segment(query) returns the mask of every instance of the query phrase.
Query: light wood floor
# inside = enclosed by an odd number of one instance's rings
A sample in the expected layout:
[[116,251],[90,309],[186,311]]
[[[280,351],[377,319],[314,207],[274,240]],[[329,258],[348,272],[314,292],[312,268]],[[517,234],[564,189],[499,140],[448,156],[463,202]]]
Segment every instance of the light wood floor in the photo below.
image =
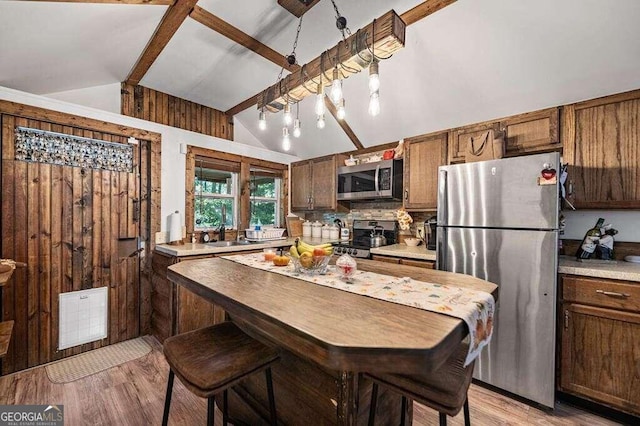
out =
[[[155,338],[145,337],[153,349],[150,354],[122,365],[68,384],[53,384],[48,379],[43,366],[0,378],[0,404],[64,404],[66,425],[159,425],[161,421],[168,370],[159,342]],[[477,386],[472,385],[469,395],[472,425],[613,425],[618,424],[567,405],[558,405],[554,413],[548,413]],[[206,401],[194,396],[176,379],[171,408],[170,425],[206,425]],[[438,425],[437,412],[423,406],[414,404],[414,425]],[[450,425],[464,425],[462,413],[449,421]],[[218,411],[216,423],[221,425],[221,417]]]

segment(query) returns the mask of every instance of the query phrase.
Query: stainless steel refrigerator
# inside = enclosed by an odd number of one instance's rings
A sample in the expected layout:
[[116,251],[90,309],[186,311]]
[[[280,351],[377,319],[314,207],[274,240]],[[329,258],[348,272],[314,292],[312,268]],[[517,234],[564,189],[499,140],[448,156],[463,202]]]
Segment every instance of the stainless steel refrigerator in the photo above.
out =
[[471,275],[498,284],[499,294],[492,341],[476,361],[474,378],[549,407],[554,407],[555,348],[555,303],[556,297],[559,188],[552,170],[559,170],[559,153],[547,153],[513,158],[439,167],[438,196],[437,269]]

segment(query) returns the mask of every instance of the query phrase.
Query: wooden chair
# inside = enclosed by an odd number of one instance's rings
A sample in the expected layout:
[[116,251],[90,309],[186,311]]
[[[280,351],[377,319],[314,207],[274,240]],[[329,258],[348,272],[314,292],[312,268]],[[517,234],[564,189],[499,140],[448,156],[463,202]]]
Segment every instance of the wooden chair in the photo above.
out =
[[266,375],[271,421],[272,426],[277,424],[275,404],[270,365],[279,358],[277,351],[259,342],[245,334],[234,323],[227,322],[171,337],[165,340],[163,347],[164,354],[170,367],[162,425],[167,426],[174,378],[176,374],[185,387],[196,395],[208,399],[207,425],[214,426],[214,417],[215,395],[223,392],[223,424],[226,426],[228,421],[228,399],[227,389],[250,375],[265,370]]
[[401,425],[404,425],[407,408],[408,398],[439,411],[440,426],[445,426],[447,422],[446,415],[455,416],[464,407],[465,426],[470,426],[469,410],[467,394],[472,378],[474,362],[464,368],[464,362],[468,352],[468,344],[463,344],[458,349],[439,369],[426,375],[411,376],[395,374],[364,374],[374,382],[372,392],[369,416],[369,425],[373,426],[375,421],[376,403],[379,384],[385,386],[402,395],[402,404]]

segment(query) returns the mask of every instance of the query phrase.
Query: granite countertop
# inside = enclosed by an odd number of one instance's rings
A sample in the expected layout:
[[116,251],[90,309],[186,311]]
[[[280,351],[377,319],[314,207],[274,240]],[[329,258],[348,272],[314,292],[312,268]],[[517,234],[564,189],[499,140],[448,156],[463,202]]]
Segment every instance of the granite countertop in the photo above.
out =
[[[292,237],[286,239],[241,245],[224,247],[216,247],[211,244],[197,243],[186,243],[182,245],[174,245],[162,244],[156,245],[155,250],[168,255],[180,257],[187,256],[191,256],[237,252],[252,250],[258,250],[271,247],[283,247],[292,245],[295,241],[297,237]],[[304,241],[313,245],[336,242],[340,240],[333,240],[305,238]]]
[[370,249],[371,254],[389,256],[423,260],[432,261],[436,260],[436,250],[427,250],[424,245],[413,247],[408,246],[405,244],[394,244],[392,245],[384,246]]
[[640,282],[640,264],[628,262],[621,260],[609,263],[600,263],[578,262],[574,257],[566,256],[559,256],[559,264],[558,273],[584,276],[600,278],[622,280]]

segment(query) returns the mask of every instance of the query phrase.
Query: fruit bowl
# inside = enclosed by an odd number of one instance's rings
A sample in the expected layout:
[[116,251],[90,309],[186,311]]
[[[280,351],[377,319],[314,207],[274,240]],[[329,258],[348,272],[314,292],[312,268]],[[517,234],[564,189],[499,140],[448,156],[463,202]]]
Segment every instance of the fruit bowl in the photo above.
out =
[[326,255],[322,256],[309,256],[306,258],[303,256],[298,258],[291,256],[291,260],[294,267],[295,272],[307,275],[319,275],[326,274],[331,257],[330,255]]

